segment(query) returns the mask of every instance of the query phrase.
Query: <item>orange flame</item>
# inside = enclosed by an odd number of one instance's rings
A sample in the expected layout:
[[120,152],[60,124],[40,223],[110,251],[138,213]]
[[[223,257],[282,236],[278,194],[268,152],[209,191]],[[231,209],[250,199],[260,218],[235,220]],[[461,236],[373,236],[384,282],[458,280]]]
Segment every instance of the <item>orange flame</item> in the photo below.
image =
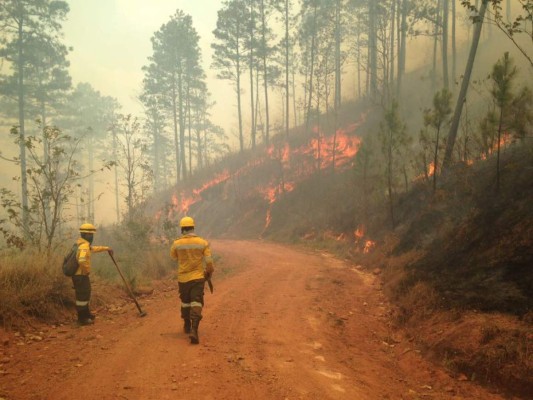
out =
[[367,254],[368,253],[369,253],[371,249],[375,247],[376,243],[374,241],[368,240],[365,243],[364,250],[363,248],[363,253]]
[[287,182],[286,182],[282,184],[281,183],[274,186],[271,186],[267,188],[262,190],[264,193],[264,198],[269,201],[269,205],[273,203],[279,198],[282,193],[286,193],[290,192],[295,188],[294,184]]
[[435,164],[433,161],[428,167],[427,174],[428,172],[428,176],[432,176],[435,172]]
[[364,241],[364,245],[360,244],[365,235],[365,229],[363,225],[359,225],[357,229],[354,232],[354,238],[355,238],[354,242],[356,247],[356,251],[360,251],[361,246],[362,246],[364,254],[368,253],[375,247],[376,243],[376,242],[373,241],[368,239]]
[[269,225],[270,227],[271,219],[271,212],[270,207],[267,211],[266,219],[266,223],[264,229],[268,228]]
[[192,190],[192,196],[185,196],[182,192],[178,192],[173,194],[171,200],[172,208],[169,212],[168,218],[172,217],[171,216],[172,212],[176,212],[184,214],[187,214],[190,208],[190,206],[201,200],[201,195],[205,190],[218,184],[228,179],[230,176],[229,171],[225,170],[224,171],[211,180],[205,183],[199,188]]
[[269,206],[266,217],[265,225],[264,229],[268,228],[271,222],[271,205],[284,193],[290,192],[295,188],[294,184],[288,182],[284,182],[286,183],[275,185],[276,186],[271,186],[264,190],[264,198],[269,201]]
[[196,195],[201,195],[201,193],[205,190],[218,184],[230,178],[230,175],[227,169],[222,172],[213,179],[212,180],[207,182],[198,189],[194,189],[193,192]]
[[344,130],[338,129],[336,137],[330,136],[327,137],[321,136],[312,139],[310,145],[309,149],[303,149],[302,153],[312,153],[315,160],[320,160],[320,168],[326,168],[333,163],[334,156],[336,167],[346,165],[358,152],[362,142],[362,138],[355,136],[348,136]]

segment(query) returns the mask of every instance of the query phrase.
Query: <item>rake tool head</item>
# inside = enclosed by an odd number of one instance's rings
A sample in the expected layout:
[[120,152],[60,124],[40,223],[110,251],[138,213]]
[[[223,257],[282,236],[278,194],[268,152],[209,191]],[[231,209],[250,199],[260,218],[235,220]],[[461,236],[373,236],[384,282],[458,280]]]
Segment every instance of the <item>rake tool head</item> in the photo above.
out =
[[144,317],[148,314],[144,311],[143,311],[142,312],[141,311],[139,315],[140,317]]

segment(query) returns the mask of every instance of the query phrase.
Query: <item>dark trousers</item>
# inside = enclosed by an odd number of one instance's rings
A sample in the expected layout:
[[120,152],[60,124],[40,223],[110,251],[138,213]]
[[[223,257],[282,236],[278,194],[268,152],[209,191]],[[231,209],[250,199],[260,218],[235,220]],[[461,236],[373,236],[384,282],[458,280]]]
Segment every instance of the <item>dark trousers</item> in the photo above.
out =
[[76,304],[76,308],[78,315],[78,320],[88,319],[90,316],[89,304],[91,296],[91,284],[90,279],[88,275],[73,275],[72,280],[75,292]]
[[181,315],[183,319],[190,319],[192,323],[196,322],[198,323],[202,318],[202,309],[204,302],[204,293],[205,279],[199,279],[187,282],[179,282],[179,292],[181,303]]

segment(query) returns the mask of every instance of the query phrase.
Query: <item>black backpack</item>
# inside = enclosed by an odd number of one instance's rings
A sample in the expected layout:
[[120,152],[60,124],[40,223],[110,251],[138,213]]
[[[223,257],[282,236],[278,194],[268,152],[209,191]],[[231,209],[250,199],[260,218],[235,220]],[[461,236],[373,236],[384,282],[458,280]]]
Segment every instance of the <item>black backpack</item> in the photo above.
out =
[[62,268],[64,275],[70,277],[74,276],[79,266],[76,255],[77,255],[78,245],[74,244],[72,248],[67,254],[64,258],[62,266]]

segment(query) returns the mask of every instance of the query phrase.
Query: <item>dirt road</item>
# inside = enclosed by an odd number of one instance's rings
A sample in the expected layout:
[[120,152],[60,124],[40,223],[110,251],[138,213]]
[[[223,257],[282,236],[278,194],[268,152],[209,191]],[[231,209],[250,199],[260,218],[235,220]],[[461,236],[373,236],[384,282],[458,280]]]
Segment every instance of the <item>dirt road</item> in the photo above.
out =
[[265,242],[213,241],[213,251],[221,257],[213,295],[206,293],[206,305],[200,331],[200,345],[190,345],[179,318],[179,301],[175,282],[168,282],[168,287],[140,300],[149,316],[140,319],[131,303],[121,310],[100,311],[95,326],[77,328],[72,324],[44,329],[37,338],[13,338],[4,344],[0,377],[0,397],[8,400],[23,399],[144,399],[255,399],[503,399],[461,377],[452,377],[439,367],[423,360],[415,345],[390,329],[388,306],[380,290],[379,276],[365,273],[325,253],[308,251]]

